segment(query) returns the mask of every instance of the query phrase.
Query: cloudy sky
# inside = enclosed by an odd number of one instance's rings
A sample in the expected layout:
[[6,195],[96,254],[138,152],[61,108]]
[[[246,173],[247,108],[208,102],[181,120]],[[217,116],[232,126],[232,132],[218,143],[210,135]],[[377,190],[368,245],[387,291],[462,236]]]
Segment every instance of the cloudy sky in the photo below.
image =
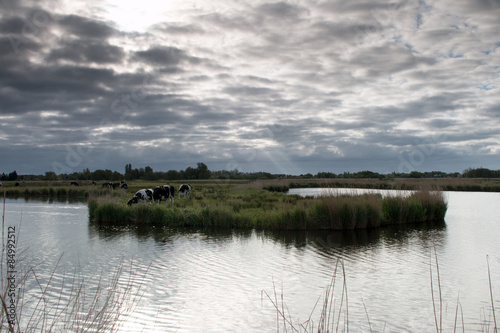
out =
[[150,166],[156,171],[179,170],[203,161],[212,170],[264,171],[290,174],[371,170],[382,173],[439,170],[452,172],[474,167],[500,168],[500,0],[406,0],[384,1],[304,0],[282,1],[260,0],[107,0],[74,1],[64,0],[0,0],[0,172],[16,171],[20,174],[67,173],[86,169],[109,169],[123,172],[127,162],[136,168]]

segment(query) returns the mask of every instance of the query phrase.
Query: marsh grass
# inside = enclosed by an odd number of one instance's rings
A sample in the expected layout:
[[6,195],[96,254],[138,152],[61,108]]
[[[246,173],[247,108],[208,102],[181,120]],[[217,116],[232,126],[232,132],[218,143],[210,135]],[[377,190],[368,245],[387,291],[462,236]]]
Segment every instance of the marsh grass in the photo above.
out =
[[[20,225],[16,234],[15,275],[15,288],[9,289],[10,284],[8,270],[4,263],[8,264],[5,240],[5,191],[4,196],[2,223],[2,250],[0,260],[0,283],[1,287],[0,294],[1,309],[0,318],[0,332],[7,331],[12,333],[29,332],[112,332],[117,331],[121,324],[121,319],[133,311],[139,302],[142,295],[141,286],[147,272],[138,277],[133,261],[127,270],[123,262],[109,274],[102,272],[96,272],[93,276],[84,275],[81,268],[75,267],[73,275],[69,276],[65,273],[59,272],[58,268],[62,254],[49,276],[46,272],[41,276],[36,271],[36,265],[29,261],[27,251],[20,248]],[[14,292],[15,306],[15,312],[9,307]],[[28,290],[26,285],[34,283],[37,288]],[[15,318],[9,317],[14,312]]]
[[164,204],[138,204],[131,207],[126,205],[127,197],[123,195],[119,196],[91,196],[89,200],[89,214],[92,221],[98,224],[117,225],[156,225],[219,228],[229,227],[235,228],[280,229],[331,229],[335,230],[373,228],[389,224],[443,220],[448,207],[441,192],[418,191],[410,195],[405,194],[384,198],[378,193],[359,194],[354,191],[348,194],[330,191],[317,198],[289,195],[251,188],[242,189],[237,187],[223,186],[207,186],[196,191],[190,200],[176,200],[174,207]]
[[[341,259],[337,259],[332,277],[323,295],[318,298],[307,320],[298,323],[293,320],[284,299],[283,288],[278,299],[275,283],[273,278],[273,294],[271,295],[264,290],[262,292],[272,304],[276,312],[276,331],[291,332],[349,332],[349,303],[345,270],[344,264]],[[319,317],[317,321],[314,319],[316,308],[319,308]],[[340,284],[340,291],[338,286]]]
[[5,188],[6,197],[11,198],[23,198],[27,199],[38,198],[57,198],[55,199],[74,198],[86,199],[92,196],[97,196],[112,195],[117,196],[121,195],[119,190],[112,191],[105,189],[101,189],[94,186],[89,186],[85,187],[73,187],[69,188],[65,187],[24,187],[20,188],[14,187]]

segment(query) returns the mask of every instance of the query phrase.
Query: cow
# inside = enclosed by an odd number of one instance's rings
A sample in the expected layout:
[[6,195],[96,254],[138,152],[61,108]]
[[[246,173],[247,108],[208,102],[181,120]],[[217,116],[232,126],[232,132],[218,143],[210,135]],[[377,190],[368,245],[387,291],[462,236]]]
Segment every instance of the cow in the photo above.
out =
[[161,186],[158,186],[154,189],[153,194],[153,199],[156,204],[157,200],[159,205],[163,199],[164,200],[166,204],[169,198],[171,200],[172,206],[173,208],[174,204],[174,194],[175,190],[173,186],[169,185],[165,185]]
[[15,185],[16,187],[20,186],[19,182],[16,182]]
[[4,186],[3,185],[2,181],[1,183],[0,181],[0,187]]
[[187,184],[181,184],[179,188],[179,200],[181,196],[182,195],[185,200],[186,196],[187,195],[188,200],[190,197],[190,192],[192,189],[191,185]]
[[112,189],[112,186],[113,184],[109,182],[105,182],[107,183],[103,183],[101,187],[101,188],[105,188]]
[[135,193],[134,197],[128,201],[127,205],[131,206],[140,202],[146,203],[151,201],[152,203],[153,197],[153,191],[150,189],[141,189]]
[[125,190],[128,189],[128,184],[124,182],[123,182],[120,187],[120,188]]
[[79,183],[75,181],[71,181],[70,184],[70,186],[79,186]]
[[119,188],[121,184],[119,183],[110,183],[111,185],[110,189],[114,189]]

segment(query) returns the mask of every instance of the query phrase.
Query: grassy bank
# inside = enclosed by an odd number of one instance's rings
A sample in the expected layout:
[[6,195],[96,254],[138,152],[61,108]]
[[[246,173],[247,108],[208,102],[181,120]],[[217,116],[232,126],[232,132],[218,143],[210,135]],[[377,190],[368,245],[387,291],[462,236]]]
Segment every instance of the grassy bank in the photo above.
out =
[[261,189],[223,184],[207,184],[193,191],[191,200],[176,200],[174,208],[169,205],[138,204],[131,207],[126,205],[129,196],[99,196],[89,198],[89,213],[92,221],[99,224],[112,225],[152,225],[178,227],[220,228],[224,227],[239,228],[274,229],[330,229],[334,230],[368,228],[397,223],[409,223],[439,220],[443,220],[447,209],[447,204],[440,192],[420,191],[410,194],[384,198],[378,194],[348,195],[332,192],[318,198],[305,198],[295,195],[288,195],[281,193],[273,193]]
[[285,192],[293,188],[356,188],[371,189],[394,190],[417,190],[423,188],[439,191],[456,191],[479,192],[500,192],[500,179],[492,178],[438,178],[434,179],[424,178],[419,179],[413,178],[403,178],[385,179],[290,179],[255,181],[252,186],[267,189],[265,190],[276,192]]

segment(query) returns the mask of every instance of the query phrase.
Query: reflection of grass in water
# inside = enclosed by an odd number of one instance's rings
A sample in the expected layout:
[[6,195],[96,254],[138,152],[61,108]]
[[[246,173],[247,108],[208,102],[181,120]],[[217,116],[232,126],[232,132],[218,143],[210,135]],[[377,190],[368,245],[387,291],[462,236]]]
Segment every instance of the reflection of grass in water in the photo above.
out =
[[[349,332],[349,302],[344,265],[342,259],[337,259],[332,278],[326,289],[323,297],[318,299],[307,320],[301,323],[294,322],[287,308],[282,290],[279,300],[273,279],[273,296],[269,295],[265,290],[263,292],[271,302],[276,311],[277,324],[276,331],[290,332]],[[433,275],[432,255],[429,262],[431,294],[435,327],[437,333],[443,332],[443,306],[442,291],[437,254],[435,254],[435,270],[436,276]],[[481,321],[481,332],[498,332],[491,279],[489,261],[487,256],[488,276],[491,307],[491,317],[486,321],[486,314]],[[465,332],[465,325],[462,307],[458,296],[457,298],[454,321],[453,332],[456,332],[459,327],[459,316],[461,319],[461,331]],[[367,323],[368,331],[373,332],[371,321],[363,299],[362,301]],[[317,323],[314,322],[313,316],[319,304],[320,310],[319,317]],[[341,283],[340,292],[334,288]]]
[[[61,256],[54,269],[48,277],[39,275],[29,263],[25,264],[27,254],[23,251],[17,252],[11,257],[15,259],[15,279],[9,280],[8,268],[3,265],[6,260],[8,252],[5,242],[5,197],[4,202],[2,222],[3,246],[0,260],[2,264],[0,281],[2,288],[0,294],[1,307],[0,322],[0,331],[19,332],[49,331],[66,332],[110,332],[117,331],[120,325],[120,319],[132,312],[137,305],[140,298],[141,279],[138,280],[132,263],[128,272],[122,262],[111,275],[109,280],[105,278],[103,273],[89,277],[85,277],[80,269],[76,268],[73,276],[67,276],[64,272],[61,277],[57,272]],[[38,288],[34,290],[26,290],[29,282],[34,282]],[[9,286],[10,282],[14,282],[16,286],[10,290]],[[19,240],[19,232],[14,239]],[[9,314],[13,314],[12,318],[9,322]],[[11,306],[11,299],[14,303],[15,307]],[[62,283],[54,281],[62,279]],[[15,250],[19,250],[18,243]]]

